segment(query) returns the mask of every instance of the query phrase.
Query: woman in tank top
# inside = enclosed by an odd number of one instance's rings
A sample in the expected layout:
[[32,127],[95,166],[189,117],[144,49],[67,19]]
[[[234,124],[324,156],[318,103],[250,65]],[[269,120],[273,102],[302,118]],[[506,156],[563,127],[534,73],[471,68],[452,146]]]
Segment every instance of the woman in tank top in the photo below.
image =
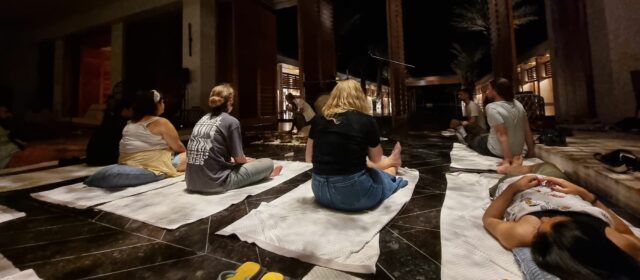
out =
[[119,149],[120,154],[119,163],[130,166],[144,168],[158,175],[165,175],[171,177],[177,176],[186,169],[186,149],[180,140],[177,131],[170,121],[158,116],[163,113],[165,108],[164,101],[161,94],[155,90],[143,91],[137,93],[133,108],[133,116],[123,130],[123,134]]
[[634,234],[625,222],[587,190],[562,178],[564,174],[554,166],[546,163],[530,166],[521,166],[522,157],[515,159],[513,164],[505,163],[499,168],[499,172],[510,174],[498,183],[495,198],[486,211],[483,217],[483,223],[488,232],[507,249],[511,250],[521,247],[530,247],[534,262],[541,268],[563,279],[636,279],[640,272],[640,238]]
[[161,94],[157,90],[141,91],[136,94],[132,109],[133,113],[131,119],[124,128],[122,132],[122,138],[119,144],[119,153],[118,164],[107,166],[88,178],[84,183],[90,186],[106,188],[118,188],[138,186],[157,181],[167,177],[174,177],[182,174],[186,168],[186,148],[181,142],[175,127],[166,119],[158,116],[164,112],[165,105]]

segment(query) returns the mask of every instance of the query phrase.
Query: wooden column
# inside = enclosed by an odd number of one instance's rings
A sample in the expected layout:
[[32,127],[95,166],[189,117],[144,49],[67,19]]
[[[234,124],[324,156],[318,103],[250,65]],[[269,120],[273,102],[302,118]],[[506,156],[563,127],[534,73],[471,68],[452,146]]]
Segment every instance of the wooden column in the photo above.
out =
[[515,89],[519,83],[516,71],[516,50],[514,30],[512,4],[512,0],[487,0],[489,5],[489,11],[491,38],[492,60],[494,77],[500,77],[505,78],[512,82]]
[[333,5],[331,0],[304,0],[298,2],[299,62],[300,60],[300,72],[304,82],[303,83],[305,98],[309,104],[313,104],[319,95],[323,93],[325,85],[329,84],[329,80],[335,79],[336,67],[335,42],[333,27]]
[[220,1],[217,5],[217,67],[216,71],[217,81],[231,83],[236,91],[233,114],[239,117],[242,122],[251,125],[267,120],[275,119],[277,114],[276,93],[277,66],[276,19],[271,7],[258,0],[235,0],[231,1]]
[[[387,21],[388,45],[389,59],[395,61],[405,63],[404,54],[403,21],[402,8],[402,0],[387,0]],[[393,104],[393,116],[406,116],[408,109],[408,101],[405,82],[406,71],[404,66],[396,63],[389,63],[390,85],[390,91]]]
[[595,117],[595,95],[589,32],[587,26],[586,3],[582,0],[564,0],[560,1],[546,0],[546,4],[548,32],[551,44],[551,60],[553,72],[553,81],[555,100],[556,118],[560,121],[579,121],[583,119]]

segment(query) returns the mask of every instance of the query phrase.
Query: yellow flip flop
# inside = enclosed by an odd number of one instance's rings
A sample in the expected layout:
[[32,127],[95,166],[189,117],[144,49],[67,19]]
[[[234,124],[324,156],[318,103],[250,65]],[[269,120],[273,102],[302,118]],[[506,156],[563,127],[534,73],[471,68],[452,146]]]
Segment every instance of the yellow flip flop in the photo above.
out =
[[241,265],[234,271],[227,271],[223,272],[219,275],[218,280],[248,280],[252,279],[257,276],[260,272],[261,267],[258,263],[252,262],[246,262]]
[[275,272],[269,272],[262,276],[261,280],[284,280],[284,276],[282,274]]

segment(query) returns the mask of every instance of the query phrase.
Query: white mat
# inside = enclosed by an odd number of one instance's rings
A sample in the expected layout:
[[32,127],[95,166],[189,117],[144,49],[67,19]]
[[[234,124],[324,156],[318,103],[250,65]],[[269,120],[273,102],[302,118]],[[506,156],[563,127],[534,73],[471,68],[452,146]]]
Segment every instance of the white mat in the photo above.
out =
[[9,279],[17,280],[35,280],[40,279],[35,273],[32,269],[27,270],[22,272],[18,269],[14,267],[12,263],[1,254],[0,255],[0,280],[11,280]]
[[336,280],[362,280],[362,279],[343,272],[338,271],[331,269],[318,266],[315,266],[311,271],[302,278],[302,280],[329,280],[327,279]]
[[12,220],[18,218],[26,216],[26,214],[7,207],[2,205],[0,205],[0,223],[1,223]]
[[409,201],[419,177],[418,171],[402,168],[398,174],[409,181],[409,185],[400,190],[385,201],[376,209],[360,213],[348,213],[330,210],[321,206],[316,203],[311,189],[311,180],[279,198],[269,203],[264,203],[244,217],[217,233],[223,235],[236,234],[241,240],[254,243],[265,249],[278,254],[333,269],[361,273],[374,273],[376,262],[380,253],[379,248],[379,232],[401,209],[404,204]]
[[51,161],[39,163],[31,165],[24,166],[18,167],[1,169],[0,172],[0,176],[11,173],[23,172],[35,169],[53,167],[58,165],[59,161],[55,160],[57,161]]
[[278,185],[291,178],[308,170],[313,166],[309,163],[284,161],[274,161],[278,164],[282,165],[283,169],[280,175],[255,185],[230,191],[226,193],[217,195],[207,195],[186,193],[186,182],[181,182],[162,189],[151,191],[137,196],[125,198],[102,205],[98,209],[117,214],[156,226],[168,229],[175,229],[182,225],[187,224],[214,214],[225,209],[230,206],[243,200],[248,196],[260,193]]
[[512,279],[522,279],[522,274],[511,252],[503,248],[484,228],[482,221],[482,216],[490,201],[488,189],[495,184],[502,175],[491,174],[454,173],[445,175],[448,183],[445,199],[441,213],[441,234],[442,258],[441,275],[442,279],[475,279],[479,280]]
[[44,170],[0,177],[0,192],[4,192],[30,188],[76,179],[92,175],[103,167],[91,167],[84,164],[80,164],[78,165],[74,165],[63,167]]
[[79,183],[54,189],[52,190],[30,194],[33,198],[47,202],[80,209],[84,209],[89,207],[127,197],[164,187],[177,183],[184,180],[184,175],[176,177],[169,178],[141,186],[121,189],[109,189],[92,187],[88,186],[83,183]]
[[[493,157],[485,156],[479,154],[468,147],[462,144],[458,143],[454,143],[453,148],[451,152],[451,167],[463,169],[478,170],[487,170],[496,171],[498,163],[503,159]],[[525,159],[523,165],[531,165],[544,162],[539,159],[535,158]]]

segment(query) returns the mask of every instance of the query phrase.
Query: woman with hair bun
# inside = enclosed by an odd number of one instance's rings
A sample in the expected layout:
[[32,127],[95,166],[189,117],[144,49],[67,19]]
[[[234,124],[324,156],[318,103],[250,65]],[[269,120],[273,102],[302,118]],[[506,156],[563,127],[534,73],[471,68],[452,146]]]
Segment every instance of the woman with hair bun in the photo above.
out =
[[209,101],[211,112],[202,117],[197,123],[194,128],[187,148],[188,152],[186,174],[187,189],[194,192],[211,193],[223,193],[230,190],[244,187],[267,178],[277,176],[282,171],[282,166],[275,166],[272,160],[267,158],[255,159],[245,156],[242,147],[242,138],[239,120],[229,114],[233,107],[234,89],[228,84],[222,84],[213,88],[210,94]]

